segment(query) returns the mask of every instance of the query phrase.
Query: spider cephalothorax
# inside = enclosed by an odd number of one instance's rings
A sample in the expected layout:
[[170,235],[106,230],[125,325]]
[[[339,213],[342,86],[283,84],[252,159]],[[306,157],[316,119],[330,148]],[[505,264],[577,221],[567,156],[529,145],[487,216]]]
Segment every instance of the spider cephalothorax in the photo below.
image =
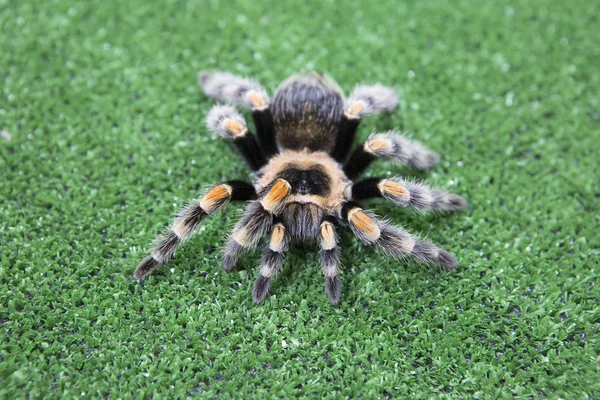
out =
[[457,260],[447,252],[375,217],[373,213],[364,209],[357,201],[377,197],[389,200],[400,206],[425,211],[430,209],[443,211],[464,209],[468,204],[460,197],[398,177],[365,179],[354,183],[374,159],[383,158],[404,162],[417,169],[427,169],[438,163],[439,155],[393,131],[374,135],[350,152],[360,120],[365,115],[394,109],[398,102],[396,91],[382,85],[357,86],[347,100],[335,82],[320,74],[298,75],[287,80],[278,89],[271,104],[265,91],[255,82],[223,72],[210,73],[200,72],[199,84],[207,95],[223,102],[242,104],[251,109],[257,136],[250,132],[243,117],[230,105],[217,105],[210,110],[206,118],[208,130],[233,141],[255,174],[255,182],[231,181],[212,187],[201,197],[182,210],[172,223],[168,232],[158,238],[150,256],[143,260],[134,273],[136,280],[148,276],[157,268],[171,259],[179,243],[190,237],[202,219],[230,201],[248,201],[245,212],[228,239],[223,256],[223,268],[228,271],[234,268],[242,252],[267,237],[259,275],[254,285],[252,296],[256,303],[263,301],[268,293],[272,278],[281,266],[290,241],[313,240],[318,243],[328,297],[333,304],[338,303],[341,295],[340,266],[340,249],[338,243],[338,227],[348,227],[364,244],[375,244],[387,254],[397,257],[412,256],[424,262],[436,263],[448,270],[457,266]]

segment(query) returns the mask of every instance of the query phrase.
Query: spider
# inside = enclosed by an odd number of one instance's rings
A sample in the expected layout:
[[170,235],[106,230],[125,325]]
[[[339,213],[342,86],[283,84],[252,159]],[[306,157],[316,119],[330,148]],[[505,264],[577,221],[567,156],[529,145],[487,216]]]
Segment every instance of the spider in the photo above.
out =
[[[372,178],[356,181],[372,162],[378,158],[395,160],[420,170],[434,166],[440,159],[437,154],[393,131],[371,135],[366,141],[350,151],[361,119],[369,114],[392,111],[398,105],[398,95],[394,90],[381,84],[356,86],[347,100],[336,82],[322,74],[315,73],[294,75],[279,86],[271,103],[266,92],[257,82],[224,72],[199,72],[199,83],[205,94],[229,105],[215,105],[207,112],[206,123],[209,131],[232,141],[255,174],[253,183],[233,180],[212,187],[178,213],[167,232],[157,238],[150,255],[141,262],[134,272],[135,279],[144,278],[171,259],[178,245],[189,238],[203,219],[231,201],[248,202],[244,212],[227,241],[222,258],[223,270],[231,271],[244,251],[256,245],[266,235],[268,244],[263,253],[259,273],[252,290],[253,301],[258,304],[266,298],[274,276],[281,266],[291,241],[317,240],[327,296],[332,304],[339,303],[341,296],[339,227],[347,227],[363,243],[376,245],[386,254],[400,258],[410,256],[427,263],[435,263],[450,271],[458,265],[457,260],[446,251],[378,218],[357,202],[370,198],[383,198],[403,207],[410,207],[422,212],[431,209],[445,211],[465,209],[468,205],[463,198],[398,176],[387,178]],[[241,104],[251,110],[256,136],[249,129],[244,119],[231,104]]]

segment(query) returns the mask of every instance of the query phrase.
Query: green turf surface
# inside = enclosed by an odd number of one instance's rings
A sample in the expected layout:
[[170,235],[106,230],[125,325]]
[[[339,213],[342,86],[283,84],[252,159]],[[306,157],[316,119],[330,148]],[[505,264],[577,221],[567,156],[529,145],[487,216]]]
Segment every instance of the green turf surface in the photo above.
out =
[[[253,1],[62,1],[0,0],[0,321],[0,398],[150,397],[169,398],[202,395],[212,397],[406,397],[541,397],[574,399],[600,397],[599,284],[599,144],[600,34],[597,2],[518,1],[511,4],[489,1],[425,1],[400,4],[396,1],[266,3]],[[318,259],[313,244],[293,248],[265,303],[256,307],[249,299],[260,253],[253,250],[234,273],[221,272],[218,249],[242,208],[235,204],[207,221],[201,230],[162,271],[140,284],[131,279],[134,268],[149,249],[149,242],[181,205],[211,183],[250,175],[228,144],[208,135],[202,120],[212,101],[201,95],[195,76],[200,69],[218,69],[255,77],[270,89],[295,71],[325,70],[347,91],[360,82],[383,82],[403,92],[402,106],[389,116],[365,120],[359,136],[399,126],[442,155],[442,163],[419,178],[465,196],[472,209],[453,216],[420,216],[382,202],[371,202],[372,208],[446,248],[461,261],[455,272],[387,260],[371,248],[363,248],[348,234],[343,237],[343,299],[338,307],[331,306],[325,296]],[[412,171],[389,163],[376,163],[370,175]]]

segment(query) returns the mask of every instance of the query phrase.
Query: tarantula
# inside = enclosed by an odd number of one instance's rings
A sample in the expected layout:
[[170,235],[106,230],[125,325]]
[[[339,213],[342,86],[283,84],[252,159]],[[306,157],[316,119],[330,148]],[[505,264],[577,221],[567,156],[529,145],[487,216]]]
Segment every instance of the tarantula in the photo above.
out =
[[243,117],[230,105],[216,105],[207,113],[206,124],[210,131],[232,141],[256,175],[253,183],[234,180],[217,185],[179,212],[167,233],[158,238],[150,255],[141,262],[133,274],[136,279],[144,278],[172,258],[177,246],[190,237],[203,218],[232,201],[248,202],[244,214],[227,241],[222,260],[224,270],[229,271],[233,269],[243,251],[254,246],[266,235],[268,243],[264,250],[259,274],[253,286],[252,297],[255,303],[263,302],[270,288],[272,278],[281,266],[290,241],[317,240],[327,295],[332,304],[337,304],[341,298],[339,227],[348,227],[364,244],[376,244],[387,254],[397,257],[411,256],[423,262],[436,263],[449,270],[457,266],[457,260],[451,254],[376,217],[356,201],[371,198],[384,198],[402,207],[411,207],[419,211],[434,210],[461,210],[468,206],[464,198],[399,177],[366,179],[354,182],[376,158],[392,159],[422,170],[432,167],[440,160],[437,154],[393,131],[376,134],[349,152],[361,119],[368,114],[393,110],[398,105],[398,96],[394,90],[380,84],[356,87],[347,100],[335,81],[321,74],[294,75],[279,86],[271,103],[265,90],[256,82],[224,72],[199,72],[199,83],[205,94],[222,102],[242,104],[251,110],[257,136],[249,130]]

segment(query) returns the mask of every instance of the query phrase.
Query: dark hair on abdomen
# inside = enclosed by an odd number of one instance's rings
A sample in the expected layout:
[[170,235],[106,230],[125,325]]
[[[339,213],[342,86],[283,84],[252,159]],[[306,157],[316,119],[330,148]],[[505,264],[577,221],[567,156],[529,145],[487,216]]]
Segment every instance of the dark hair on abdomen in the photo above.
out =
[[276,139],[280,147],[292,150],[300,150],[307,148],[312,151],[323,151],[328,152],[332,150],[338,133],[344,105],[344,100],[342,92],[334,81],[321,74],[313,73],[307,75],[295,75],[282,84],[275,95],[271,106],[275,124]]

